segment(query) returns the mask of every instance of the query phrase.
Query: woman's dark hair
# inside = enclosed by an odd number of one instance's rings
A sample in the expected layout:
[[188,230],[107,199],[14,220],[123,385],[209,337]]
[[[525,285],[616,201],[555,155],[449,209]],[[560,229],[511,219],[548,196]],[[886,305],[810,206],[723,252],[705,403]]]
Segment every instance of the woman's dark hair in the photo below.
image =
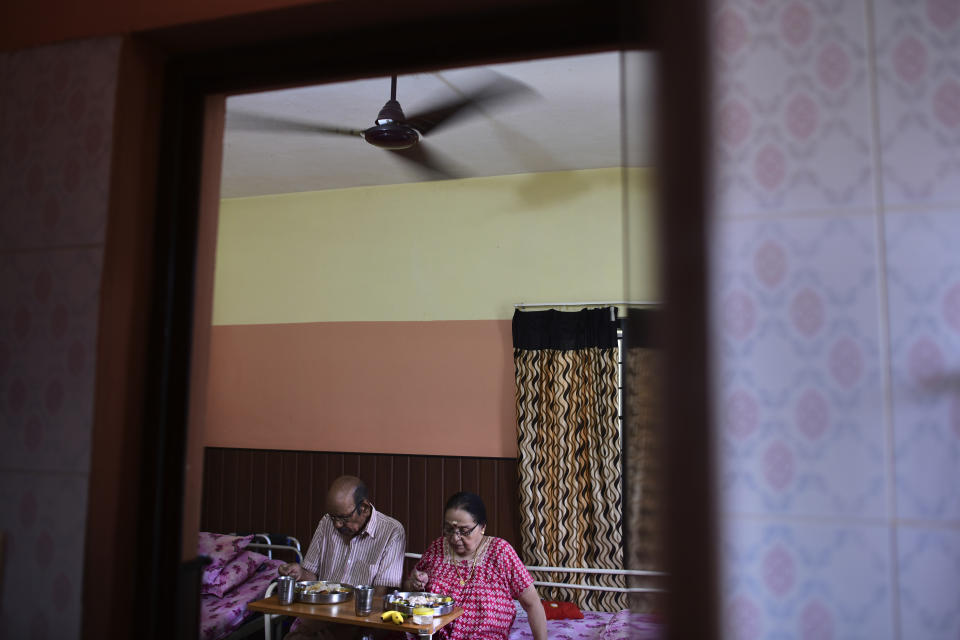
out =
[[483,526],[487,524],[487,519],[485,506],[481,498],[474,493],[461,491],[456,493],[449,498],[444,508],[444,512],[453,509],[459,509],[467,512],[474,518],[475,522]]

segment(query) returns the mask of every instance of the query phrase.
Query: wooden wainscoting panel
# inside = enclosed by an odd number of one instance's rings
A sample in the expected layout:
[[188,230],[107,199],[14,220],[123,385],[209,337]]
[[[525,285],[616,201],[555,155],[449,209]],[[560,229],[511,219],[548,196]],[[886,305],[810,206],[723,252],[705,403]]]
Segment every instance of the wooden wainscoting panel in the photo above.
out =
[[[267,503],[273,499],[267,494],[265,484],[267,473],[267,451],[255,451],[250,451],[250,515],[247,526],[243,531],[267,531]],[[236,497],[242,501],[241,494]],[[280,524],[275,522],[273,524]]]
[[457,458],[442,458],[442,468],[443,490],[442,494],[445,501],[455,491],[451,491],[447,488],[462,487],[461,464],[461,460]]
[[[519,510],[518,473],[515,460],[513,466],[503,465],[497,465],[496,472],[496,494],[504,497],[493,508],[496,520],[491,516],[491,531],[495,532],[494,535],[508,539],[523,560],[521,545]],[[492,510],[488,506],[488,511]]]
[[219,449],[208,449],[205,452],[201,505],[202,513],[200,527],[205,528],[207,522],[222,522],[222,512],[223,502],[222,497],[223,451]]
[[[477,477],[476,481],[477,493],[482,496],[489,495],[499,495],[497,483],[497,471],[498,461],[489,459],[477,459]],[[499,501],[497,504],[491,504],[487,505],[488,511],[488,518],[491,522],[488,526],[488,534],[500,537],[502,537],[494,527],[494,522],[498,525],[502,525],[502,519],[499,513],[493,509],[498,508]],[[514,506],[518,508],[518,504],[515,500]]]
[[[253,515],[251,511],[254,500],[249,497],[253,495],[253,453],[245,451],[243,455],[234,456],[224,455],[224,470],[221,494],[223,501],[223,521],[236,522],[242,526],[242,530],[248,530],[254,527],[251,523]],[[236,486],[235,492],[230,490],[231,485]]]
[[[297,467],[294,488],[298,498],[292,531],[308,531],[315,527],[316,523],[313,519],[313,507],[314,495],[318,493],[313,483],[313,473],[315,457],[311,452],[296,452]],[[306,546],[307,541],[301,541]]]
[[426,457],[426,487],[424,503],[425,512],[424,531],[424,538],[419,540],[410,539],[408,533],[408,550],[420,553],[433,538],[440,533],[442,518],[442,507],[452,492],[447,491],[444,481],[444,457]]
[[[264,462],[264,495],[263,523],[264,530],[270,531],[275,530],[284,531],[285,527],[282,517],[282,505],[288,498],[287,493],[282,485],[282,452],[274,451],[268,451],[263,454]],[[268,526],[268,523],[278,523],[274,526]]]
[[517,549],[520,539],[518,524],[517,468],[515,459],[300,451],[280,451],[207,447],[205,451],[203,499],[200,525],[203,530],[221,533],[238,532],[268,532],[293,534],[301,541],[305,552],[317,524],[325,512],[326,493],[331,481],[341,474],[356,474],[367,483],[372,502],[382,511],[404,523],[407,533],[407,551],[419,553],[440,534],[444,503],[453,493],[463,490],[478,493],[484,500],[488,513],[488,533],[507,539]]
[[405,491],[407,495],[407,508],[408,518],[406,523],[408,540],[408,550],[412,550],[414,546],[413,540],[419,542],[427,539],[429,534],[433,532],[436,526],[428,522],[428,499],[424,499],[428,494],[428,469],[427,458],[420,456],[410,456]]

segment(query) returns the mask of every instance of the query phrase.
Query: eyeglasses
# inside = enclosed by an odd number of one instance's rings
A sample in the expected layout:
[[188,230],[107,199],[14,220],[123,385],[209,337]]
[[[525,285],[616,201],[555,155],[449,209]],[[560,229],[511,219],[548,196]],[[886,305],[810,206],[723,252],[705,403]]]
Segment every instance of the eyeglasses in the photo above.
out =
[[479,522],[469,528],[463,527],[453,527],[445,525],[442,530],[444,536],[449,537],[459,536],[460,538],[464,538],[470,535],[479,525]]
[[356,505],[350,513],[346,515],[340,515],[328,514],[331,520],[335,523],[343,524],[350,519],[356,514],[362,503]]

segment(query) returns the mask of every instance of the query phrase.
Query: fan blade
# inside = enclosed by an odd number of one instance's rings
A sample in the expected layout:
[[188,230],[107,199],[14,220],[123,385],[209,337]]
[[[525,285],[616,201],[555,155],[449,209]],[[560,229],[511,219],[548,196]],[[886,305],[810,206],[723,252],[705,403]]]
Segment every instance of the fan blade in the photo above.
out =
[[290,133],[315,133],[361,137],[365,130],[351,129],[304,121],[248,112],[228,111],[226,125],[228,130],[236,130]]
[[463,94],[458,98],[438,104],[405,119],[406,124],[418,130],[424,136],[450,124],[467,113],[470,108],[483,107],[513,99],[535,95],[535,91],[525,84],[503,76],[499,76],[494,80],[479,88]]
[[390,150],[390,152],[402,158],[406,161],[414,164],[425,173],[436,179],[453,179],[459,177],[449,168],[444,165],[435,154],[426,149],[422,142],[406,149]]

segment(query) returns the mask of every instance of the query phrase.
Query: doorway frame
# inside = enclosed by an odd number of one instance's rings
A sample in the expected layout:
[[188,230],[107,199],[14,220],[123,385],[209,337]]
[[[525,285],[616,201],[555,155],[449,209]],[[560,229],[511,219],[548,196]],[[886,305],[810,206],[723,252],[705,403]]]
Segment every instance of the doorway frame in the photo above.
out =
[[[93,606],[92,585],[107,586],[100,616],[85,613],[84,637],[100,637],[108,620],[152,638],[167,635],[162,625],[175,593],[177,628],[188,632],[192,623],[190,581],[200,567],[181,558],[185,462],[187,458],[198,230],[200,222],[205,131],[219,123],[205,122],[211,96],[436,69],[629,48],[658,50],[658,157],[666,321],[661,343],[668,354],[664,397],[667,428],[664,434],[667,504],[664,537],[671,596],[666,613],[670,638],[717,638],[716,564],[707,328],[707,163],[708,117],[706,4],[698,0],[652,3],[629,0],[486,0],[457,3],[415,1],[396,8],[365,0],[357,2],[328,2],[135,34],[136,48],[149,51],[151,73],[163,78],[156,166],[156,202],[151,219],[132,232],[153,249],[126,259],[149,276],[149,298],[139,303],[147,309],[141,327],[149,345],[138,361],[144,377],[138,434],[139,465],[124,472],[135,485],[136,518],[117,523],[116,535],[134,539],[135,566],[131,584],[118,577],[85,576],[84,606]],[[132,589],[137,595],[137,617],[119,607]],[[93,571],[88,544],[86,573]],[[97,499],[97,487],[91,483],[91,504]],[[112,605],[110,594],[126,594]]]

